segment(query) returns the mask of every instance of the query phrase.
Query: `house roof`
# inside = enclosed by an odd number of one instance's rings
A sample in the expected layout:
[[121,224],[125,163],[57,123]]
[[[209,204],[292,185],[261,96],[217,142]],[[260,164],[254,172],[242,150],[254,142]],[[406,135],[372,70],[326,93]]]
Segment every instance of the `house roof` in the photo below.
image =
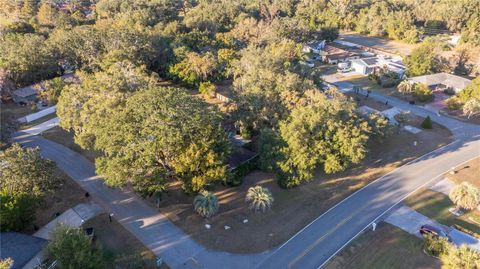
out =
[[[26,87],[20,88],[11,93],[15,95],[24,98],[29,96],[38,94],[41,91],[45,89],[45,84],[44,82],[40,82]],[[74,74],[67,74],[60,77],[66,82],[69,83],[73,83],[77,84],[81,82],[80,81],[79,77]]]
[[4,233],[0,233],[0,242],[1,249],[0,254],[0,258],[3,259],[10,257],[15,261],[11,269],[17,269],[21,268],[26,264],[36,255],[42,250],[47,241],[41,238],[36,237],[25,234],[18,233],[14,232],[8,232]]
[[416,83],[420,83],[425,84],[429,86],[437,85],[441,84],[455,89],[463,89],[468,86],[471,82],[471,80],[458,76],[446,73],[439,73],[435,74],[414,77],[407,79],[411,82]]
[[321,54],[328,58],[329,59],[338,59],[350,57],[357,55],[359,54],[355,53],[339,48],[330,45],[326,45],[322,50]]
[[236,168],[247,161],[257,156],[258,154],[242,147],[234,146],[232,152],[229,157],[228,162],[229,165],[231,169],[235,169]]

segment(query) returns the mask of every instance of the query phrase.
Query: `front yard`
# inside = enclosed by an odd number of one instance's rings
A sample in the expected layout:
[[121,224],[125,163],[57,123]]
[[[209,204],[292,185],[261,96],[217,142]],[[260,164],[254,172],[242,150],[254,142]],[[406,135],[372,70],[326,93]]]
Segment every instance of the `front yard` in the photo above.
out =
[[[238,253],[253,253],[267,250],[284,242],[319,215],[355,191],[399,166],[405,163],[452,141],[451,133],[443,127],[435,126],[433,130],[425,130],[416,135],[402,131],[386,139],[383,143],[373,142],[370,146],[371,151],[362,163],[353,167],[342,173],[331,175],[318,172],[313,181],[290,190],[285,190],[278,187],[274,174],[254,171],[246,176],[242,185],[237,187],[228,187],[218,184],[212,191],[219,197],[220,207],[218,214],[206,221],[193,211],[193,195],[184,194],[181,190],[178,182],[172,183],[162,199],[160,211],[168,216],[170,220],[200,243],[209,248]],[[270,188],[275,200],[273,206],[272,211],[265,214],[255,214],[249,211],[245,198],[248,187],[260,185]],[[92,161],[96,156],[93,152],[83,150],[73,143],[73,135],[56,127],[44,133],[43,136],[79,152]],[[211,229],[204,228],[207,223],[212,224]],[[247,223],[243,223],[245,219],[249,219]],[[227,225],[231,229],[224,229]],[[413,145],[416,140],[418,145]],[[150,201],[154,207],[154,201]]]
[[107,264],[107,268],[156,268],[167,269],[169,268],[164,262],[161,267],[156,267],[156,257],[154,253],[148,249],[126,229],[114,219],[110,222],[107,214],[101,214],[87,221],[83,225],[84,228],[94,228],[95,240],[101,245],[105,255],[105,259]]
[[423,189],[406,199],[405,203],[413,209],[426,216],[439,222],[440,223],[448,226],[457,225],[477,234],[480,234],[480,212],[477,210],[470,211],[459,217],[456,216],[449,212],[449,209],[455,207],[455,206],[447,196],[441,193],[430,190]]
[[392,225],[381,222],[375,231],[368,230],[353,241],[340,252],[330,261],[326,264],[325,269],[348,269],[352,268],[361,269],[399,269],[408,268],[437,269],[441,268],[441,264],[439,260],[428,256],[423,252],[423,244],[422,240]]
[[480,157],[479,157],[468,162],[461,166],[455,168],[456,173],[454,175],[448,174],[447,177],[451,180],[455,182],[457,184],[459,184],[465,181],[470,183],[478,188],[480,188]]
[[[85,197],[85,192],[76,182],[67,175],[57,168],[56,175],[63,178],[63,185],[57,190],[54,193],[45,195],[38,208],[35,213],[35,219],[33,223],[35,225],[39,228],[45,225],[54,219],[56,213],[61,213],[81,203],[87,203],[90,198]],[[23,232],[33,234],[35,231],[32,224],[32,226],[26,228]]]

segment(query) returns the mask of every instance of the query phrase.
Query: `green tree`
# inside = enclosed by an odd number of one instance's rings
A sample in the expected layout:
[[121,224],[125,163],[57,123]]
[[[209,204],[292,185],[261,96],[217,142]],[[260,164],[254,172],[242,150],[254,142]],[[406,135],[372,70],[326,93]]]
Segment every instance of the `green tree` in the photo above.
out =
[[217,213],[219,208],[218,199],[215,195],[207,191],[202,191],[196,196],[195,197],[193,203],[194,207],[194,210],[203,217],[205,218],[209,218],[216,214]]
[[425,41],[419,45],[412,50],[411,54],[404,59],[404,62],[407,68],[407,72],[409,76],[418,76],[433,73],[438,70],[439,62],[436,52],[437,48],[437,43],[430,41]]
[[417,83],[414,85],[413,96],[417,101],[422,102],[426,102],[431,101],[434,97],[433,93],[430,89],[426,84]]
[[459,99],[464,103],[472,99],[477,99],[475,100],[480,101],[480,77],[477,77],[466,87],[458,94]]
[[53,191],[61,185],[61,180],[55,174],[56,164],[52,161],[41,157],[39,148],[22,148],[19,144],[14,144],[9,148],[0,152],[0,162],[2,167],[0,181],[1,188],[9,194],[22,195],[28,195],[34,197],[40,197],[51,191]]
[[5,190],[0,190],[0,226],[2,232],[17,231],[21,231],[33,222],[35,214],[36,205],[37,201],[33,198],[28,195],[22,194],[10,193]]
[[53,105],[57,104],[57,103],[62,91],[69,83],[64,80],[63,78],[59,77],[49,80],[43,82],[44,86],[43,84],[44,89],[42,90],[40,94],[48,103],[48,104]]
[[180,62],[172,66],[169,70],[170,75],[177,78],[181,82],[188,86],[197,86],[201,83],[212,77],[215,70],[217,66],[217,62],[213,54],[210,53],[200,54],[193,52],[187,52],[183,58]]
[[414,84],[411,83],[407,80],[403,80],[398,84],[397,89],[398,91],[403,94],[407,94],[412,93],[414,88]]
[[463,246],[457,247],[451,246],[448,251],[439,256],[442,263],[442,269],[480,269],[480,253],[476,251],[470,249],[465,245],[461,245]]
[[199,87],[199,91],[203,96],[207,98],[211,98],[215,97],[216,90],[216,86],[212,83],[208,81],[206,82],[201,82]]
[[438,257],[448,252],[451,247],[449,243],[447,238],[443,237],[437,237],[430,234],[429,234],[424,237],[424,248],[427,253],[434,256]]
[[268,189],[258,185],[257,186],[251,187],[248,190],[246,197],[246,202],[249,203],[249,207],[250,209],[255,211],[256,212],[260,212],[260,211],[264,213],[271,208],[274,201],[274,199],[271,193]]
[[33,17],[34,17],[37,12],[37,1],[33,0],[24,0],[23,3],[23,5],[21,9],[21,13],[23,17],[27,20]]
[[54,26],[58,13],[55,7],[48,1],[42,1],[42,3],[38,11],[37,17],[38,21],[41,25],[50,26]]
[[421,125],[422,128],[427,129],[431,129],[433,128],[432,124],[432,120],[431,120],[430,116],[427,116],[424,120]]
[[51,236],[51,240],[48,244],[48,255],[59,262],[60,268],[72,269],[81,268],[89,269],[104,268],[105,264],[103,258],[103,253],[100,247],[92,243],[92,239],[81,229],[69,227],[65,225],[61,225],[54,230]]
[[60,70],[56,60],[55,55],[52,51],[51,47],[45,42],[45,38],[41,36],[33,34],[28,34],[22,35],[16,34],[14,35],[8,35],[0,41],[0,68],[7,70],[9,73],[11,78],[17,86],[22,86],[31,84],[51,78],[58,74]]
[[107,182],[112,185],[121,185],[127,183],[140,186],[146,181],[155,183],[161,191],[168,179],[175,178],[183,180],[183,190],[196,192],[213,182],[223,180],[227,177],[225,162],[230,150],[228,139],[221,125],[221,116],[213,107],[209,107],[204,101],[180,89],[152,87],[136,93],[127,100],[124,108],[115,111],[93,130],[95,137],[95,148],[104,152],[105,156],[97,159],[97,170],[104,175]]
[[450,191],[449,196],[453,203],[457,205],[460,208],[467,210],[472,210],[476,208],[479,204],[479,190],[472,185],[466,182],[462,182],[462,183],[457,185]]
[[280,150],[283,145],[278,133],[270,128],[264,128],[260,131],[260,135],[258,139],[259,151],[259,158],[258,163],[261,170],[268,172],[273,172],[277,168],[276,163],[281,159]]
[[355,105],[345,98],[337,97],[330,100],[325,97],[323,93],[316,91],[309,92],[305,101],[306,105],[294,108],[290,116],[280,124],[280,134],[287,146],[282,149],[283,159],[278,164],[281,170],[279,181],[280,185],[287,188],[296,186],[305,181],[312,180],[314,169],[321,166],[326,173],[334,173],[344,170],[352,164],[358,163],[365,157],[367,150],[366,146],[368,139],[368,134],[371,130],[367,122],[361,119],[355,111]]
[[480,101],[474,98],[473,98],[469,100],[463,105],[463,113],[468,115],[468,119],[469,118],[473,115],[480,114]]

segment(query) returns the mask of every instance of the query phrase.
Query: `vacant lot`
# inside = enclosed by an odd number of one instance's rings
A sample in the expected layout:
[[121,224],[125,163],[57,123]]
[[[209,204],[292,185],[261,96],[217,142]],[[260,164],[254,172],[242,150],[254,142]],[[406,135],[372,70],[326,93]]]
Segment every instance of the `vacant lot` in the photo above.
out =
[[456,216],[449,212],[449,209],[455,206],[447,196],[441,193],[425,189],[423,189],[408,198],[405,203],[420,213],[439,222],[440,223],[449,226],[458,225],[477,234],[480,234],[480,212],[476,210],[471,211],[459,217]]
[[[70,208],[82,203],[88,202],[90,199],[85,197],[85,193],[81,187],[74,181],[70,177],[65,174],[58,168],[56,171],[57,176],[63,178],[63,185],[57,190],[54,193],[46,195],[39,205],[39,207],[36,211],[34,223],[37,227],[41,227],[45,225],[55,218],[55,213],[62,213]],[[24,232],[32,234],[35,232],[32,225],[31,227],[27,227]]]
[[346,95],[352,98],[356,102],[358,107],[363,106],[367,106],[371,108],[375,109],[379,111],[383,111],[391,108],[393,107],[383,102],[378,101],[372,98],[366,98],[365,96],[356,94],[351,92],[350,92],[346,94]]
[[[372,142],[370,154],[362,163],[342,173],[327,175],[321,172],[317,173],[315,179],[311,182],[290,190],[284,190],[278,187],[274,174],[255,171],[246,176],[242,185],[234,188],[218,186],[212,191],[219,197],[220,209],[218,214],[209,220],[203,219],[192,210],[192,203],[193,197],[182,193],[179,184],[172,184],[168,193],[164,195],[160,211],[168,216],[174,223],[201,243],[211,248],[240,253],[257,252],[272,248],[284,242],[319,215],[355,191],[404,163],[443,145],[449,143],[451,139],[449,131],[438,126],[438,130],[424,131],[417,135],[413,135],[403,131],[389,138],[384,143]],[[245,202],[245,197],[248,187],[259,185],[269,188],[272,192],[275,200],[272,211],[265,214],[255,214],[249,211],[248,206]],[[212,224],[212,228],[208,230],[203,226],[207,223]],[[225,230],[224,225],[230,225],[231,229]],[[413,141],[418,141],[418,145],[413,147]],[[243,219],[248,219],[248,223],[243,223]]]
[[[94,228],[95,239],[102,247],[105,253],[107,264],[107,268],[156,268],[156,258],[153,252],[148,249],[128,231],[114,219],[111,223],[107,214],[101,214],[85,222],[83,226],[85,228],[91,227]],[[169,268],[164,263],[160,268],[165,269]],[[134,263],[138,266],[133,266]]]
[[1,103],[0,106],[0,113],[2,121],[11,118],[17,119],[21,117],[25,116],[33,112],[30,106],[21,106],[17,105],[12,101],[7,101],[9,102]]
[[[193,196],[182,193],[179,183],[171,184],[168,193],[164,194],[160,211],[169,217],[175,224],[202,244],[210,248],[239,253],[259,252],[269,249],[282,243],[318,216],[350,194],[374,180],[401,165],[432,150],[451,142],[451,132],[439,126],[433,130],[423,131],[416,135],[402,131],[386,139],[383,143],[373,142],[370,146],[371,151],[362,163],[353,167],[342,173],[327,175],[321,172],[316,173],[315,180],[291,190],[284,190],[279,188],[274,174],[255,171],[246,176],[242,185],[238,187],[229,187],[218,185],[212,191],[219,197],[220,207],[218,214],[209,220],[203,219],[193,211],[192,204]],[[261,185],[269,188],[273,193],[275,200],[272,211],[265,214],[255,214],[249,211],[244,199],[248,188],[257,185]],[[72,135],[57,127],[45,133],[44,137],[48,138],[67,146],[85,155],[90,159],[94,156],[90,152],[81,150],[74,144]],[[208,231],[203,224],[210,223],[213,227]],[[230,225],[231,229],[225,230],[224,225]],[[243,219],[248,219],[248,223],[243,223]],[[418,142],[417,146],[413,145],[414,140]]]
[[399,54],[405,56],[410,54],[415,45],[387,39],[376,37],[372,37],[359,34],[352,32],[346,32],[339,35],[339,40],[345,41],[372,48],[377,50],[394,54]]
[[424,269],[431,268],[441,268],[441,264],[438,260],[428,256],[423,253],[423,244],[422,240],[399,229],[389,224],[381,223],[375,232],[370,230],[361,235],[351,243],[331,260],[324,268],[329,269],[348,269],[352,268],[359,269],[389,269],[420,268]]
[[480,158],[476,158],[468,162],[461,166],[455,168],[456,172],[454,175],[449,174],[445,176],[449,177],[448,178],[458,184],[464,182],[464,181],[468,182],[472,184],[478,188],[480,188]]

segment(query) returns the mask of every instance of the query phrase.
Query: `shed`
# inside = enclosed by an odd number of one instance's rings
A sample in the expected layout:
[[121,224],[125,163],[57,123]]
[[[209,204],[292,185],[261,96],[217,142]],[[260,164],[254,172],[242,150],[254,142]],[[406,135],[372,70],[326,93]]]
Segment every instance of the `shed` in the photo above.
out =
[[12,97],[15,103],[19,104],[22,103],[27,103],[36,101],[39,90],[35,88],[35,85],[31,85],[33,86],[29,86],[15,90],[12,93]]

